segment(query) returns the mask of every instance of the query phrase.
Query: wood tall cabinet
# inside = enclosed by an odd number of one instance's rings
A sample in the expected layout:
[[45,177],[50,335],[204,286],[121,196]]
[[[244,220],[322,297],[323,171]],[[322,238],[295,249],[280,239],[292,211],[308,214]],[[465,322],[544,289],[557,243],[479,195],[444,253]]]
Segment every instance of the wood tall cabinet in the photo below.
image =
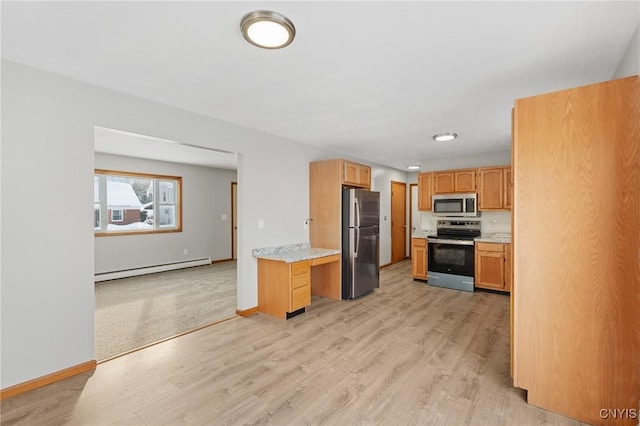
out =
[[529,403],[593,424],[637,424],[637,418],[602,419],[601,409],[637,410],[640,402],[640,263],[638,259],[640,240],[638,217],[640,209],[640,79],[635,76],[517,100],[514,109],[513,159],[514,189],[513,236],[514,240],[513,361],[514,385],[527,390]]
[[[309,192],[310,196],[309,207],[311,221],[309,223],[309,238],[312,247],[336,249],[341,249],[342,191],[342,187],[359,187],[370,189],[371,170],[368,166],[341,159],[310,162],[309,179]],[[318,288],[312,286],[312,294],[340,300],[342,296],[340,291],[333,289]]]

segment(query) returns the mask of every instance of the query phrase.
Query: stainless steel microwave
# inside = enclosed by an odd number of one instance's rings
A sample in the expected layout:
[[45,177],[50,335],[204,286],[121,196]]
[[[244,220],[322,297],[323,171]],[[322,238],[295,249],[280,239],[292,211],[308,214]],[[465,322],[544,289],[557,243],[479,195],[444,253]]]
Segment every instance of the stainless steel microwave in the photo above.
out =
[[432,195],[432,212],[434,216],[451,217],[476,217],[480,215],[477,206],[477,193],[468,193],[464,194],[448,194]]

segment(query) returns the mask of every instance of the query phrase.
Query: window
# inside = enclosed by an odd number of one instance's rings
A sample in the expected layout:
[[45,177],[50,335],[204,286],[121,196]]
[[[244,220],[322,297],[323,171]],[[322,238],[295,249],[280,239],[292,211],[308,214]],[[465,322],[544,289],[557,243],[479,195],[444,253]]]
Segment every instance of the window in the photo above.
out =
[[94,179],[94,231],[97,236],[163,232],[180,232],[182,227],[181,218],[181,177],[162,176],[128,172],[117,172],[102,170],[95,170]]
[[123,210],[121,209],[111,209],[111,222],[122,222],[123,220]]

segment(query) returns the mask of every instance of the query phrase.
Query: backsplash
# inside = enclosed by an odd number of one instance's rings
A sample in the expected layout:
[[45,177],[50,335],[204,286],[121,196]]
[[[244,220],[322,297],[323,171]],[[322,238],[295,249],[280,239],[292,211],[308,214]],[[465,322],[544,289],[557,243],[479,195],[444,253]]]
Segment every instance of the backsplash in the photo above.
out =
[[[480,218],[466,218],[470,220],[480,220],[481,224],[481,231],[483,234],[494,233],[511,233],[511,211],[498,211],[496,212],[481,212]],[[433,216],[432,212],[420,212],[421,216],[421,220],[422,230],[436,230],[436,223],[438,219],[447,219],[445,218]]]

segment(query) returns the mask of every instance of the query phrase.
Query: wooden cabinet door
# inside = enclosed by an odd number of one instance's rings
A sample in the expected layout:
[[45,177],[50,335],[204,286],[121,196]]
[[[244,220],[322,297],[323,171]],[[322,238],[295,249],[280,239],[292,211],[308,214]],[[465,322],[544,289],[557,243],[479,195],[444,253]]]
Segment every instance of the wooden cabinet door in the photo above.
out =
[[371,168],[368,166],[363,165],[359,165],[358,168],[358,184],[363,187],[370,188],[371,184],[370,185],[371,175]]
[[371,168],[368,166],[348,161],[343,161],[343,184],[348,185],[362,187],[366,188],[370,188],[371,182]]
[[512,244],[504,244],[505,262],[505,290],[510,292],[512,287],[512,275],[513,271],[512,264]]
[[476,176],[477,172],[476,169],[469,170],[457,171],[454,174],[455,185],[454,183],[455,192],[463,192],[471,193],[476,192]]
[[451,193],[455,192],[455,174],[452,170],[451,172],[437,172],[433,173],[433,194],[442,194]]
[[[505,291],[505,258],[503,252],[493,251],[476,251],[475,266],[475,286],[478,287],[496,290]],[[503,244],[495,244],[501,246]]]
[[503,209],[504,203],[504,186],[503,182],[504,178],[504,168],[500,167],[495,168],[482,168],[478,170],[478,206],[479,210],[499,210]]
[[418,210],[423,211],[431,211],[432,209],[433,173],[420,173],[418,176]]
[[423,238],[412,238],[412,274],[413,278],[423,279],[427,279],[427,240]]
[[504,179],[503,177],[503,207],[508,210],[512,210],[513,200],[513,189],[512,168],[510,167],[505,167],[503,170]]
[[348,161],[344,161],[343,182],[344,184],[353,185],[359,185],[359,178],[358,180],[359,172],[359,165]]

